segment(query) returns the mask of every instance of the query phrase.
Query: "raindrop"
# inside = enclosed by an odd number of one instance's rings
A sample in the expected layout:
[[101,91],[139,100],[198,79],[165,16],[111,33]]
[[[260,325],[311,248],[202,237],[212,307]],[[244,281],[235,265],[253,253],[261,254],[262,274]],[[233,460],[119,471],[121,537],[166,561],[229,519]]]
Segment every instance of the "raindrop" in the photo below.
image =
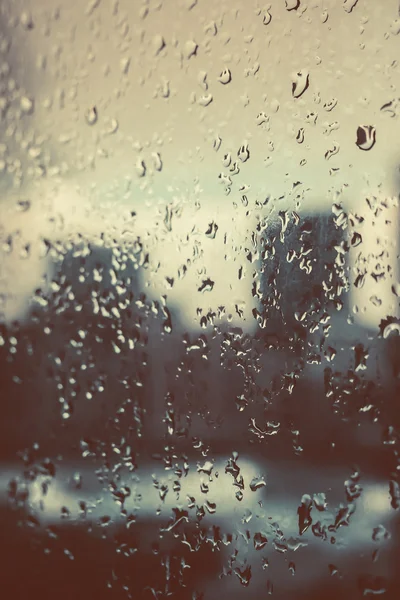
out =
[[222,162],[223,166],[227,168],[230,166],[231,162],[231,155],[232,154],[228,153],[224,155]]
[[333,564],[329,564],[328,566],[330,575],[333,576],[337,575],[339,572],[338,568]]
[[400,486],[398,482],[394,480],[390,480],[389,483],[389,491],[391,499],[391,505],[393,509],[397,510],[400,506]]
[[258,532],[254,534],[253,541],[255,550],[260,550],[264,547],[265,547],[268,542],[267,536],[263,533],[262,532]]
[[264,12],[263,19],[263,23],[264,25],[268,25],[271,21],[272,20],[272,16],[269,12],[268,10]]
[[357,137],[356,144],[360,150],[367,151],[371,150],[375,144],[376,140],[376,131],[375,127],[371,126],[363,126],[358,126],[357,133]]
[[386,339],[393,334],[395,334],[400,335],[400,323],[394,322],[392,322],[385,326],[383,332],[383,338]]
[[154,167],[157,171],[161,172],[163,165],[163,164],[160,153],[157,152],[152,154]]
[[287,12],[288,11],[297,10],[300,6],[300,0],[285,0],[285,4]]
[[311,111],[309,112],[308,112],[305,119],[307,123],[313,124],[315,125],[317,121],[318,117],[318,114]]
[[31,206],[31,204],[30,200],[19,200],[17,203],[17,210],[19,210],[21,212],[25,212],[29,210]]
[[215,239],[218,230],[218,226],[216,223],[212,222],[208,225],[208,228],[206,232],[205,233],[206,236],[211,239]]
[[120,61],[120,68],[121,72],[125,75],[129,72],[129,69],[131,61],[130,57],[123,57]]
[[390,30],[393,36],[394,35],[399,35],[400,33],[400,19],[396,19],[391,23],[390,28]]
[[247,564],[247,566],[241,569],[238,566],[234,571],[237,576],[240,582],[244,587],[248,587],[250,583],[252,576],[251,566]]
[[189,59],[197,54],[198,47],[197,43],[193,40],[188,40],[185,44],[185,55],[187,59]]
[[324,103],[323,107],[327,112],[331,112],[336,106],[338,101],[337,98],[332,98],[332,99]]
[[392,287],[392,292],[396,297],[400,297],[400,283],[394,283]]
[[208,292],[212,291],[214,286],[215,282],[213,281],[209,278],[206,278],[208,279],[202,281],[202,283],[198,289],[199,292]]
[[249,485],[251,491],[253,491],[253,492],[266,486],[266,481],[261,477],[254,477],[251,481]]
[[33,113],[34,109],[34,100],[26,96],[23,96],[20,101],[20,106],[23,113],[29,115]]
[[231,71],[227,68],[225,68],[221,73],[219,77],[218,76],[218,81],[224,85],[229,84],[232,79]]
[[300,144],[302,144],[304,141],[304,128],[300,128],[296,136],[296,141]]
[[144,162],[145,161],[140,158],[139,158],[136,164],[136,172],[139,178],[140,177],[144,177],[146,174],[146,166]]
[[294,75],[292,79],[292,96],[297,99],[301,97],[306,90],[308,89],[309,85],[309,73],[305,70],[301,70]]
[[20,18],[20,22],[22,26],[25,30],[31,30],[34,28],[34,24],[33,20],[32,15],[29,11],[25,11],[21,14]]
[[324,154],[325,160],[328,160],[334,156],[339,153],[340,148],[338,144],[334,144],[332,148],[325,152],[325,156]]
[[279,101],[277,99],[273,99],[275,100],[272,100],[270,105],[272,112],[277,113],[279,111],[280,105]]
[[157,55],[166,47],[166,44],[164,38],[160,35],[158,34],[153,37],[152,44],[154,50],[154,54]]
[[250,154],[249,149],[247,144],[243,144],[239,149],[237,155],[241,162],[245,162],[250,158]]
[[373,541],[377,542],[381,542],[390,539],[391,536],[388,530],[381,524],[379,525],[373,529],[372,537]]
[[325,493],[317,493],[313,495],[313,501],[315,506],[317,510],[322,512],[326,510],[327,506],[326,496]]
[[259,126],[269,121],[269,117],[267,116],[265,112],[261,112],[257,115],[256,120],[256,124]]
[[357,4],[358,2],[358,0],[344,0],[343,5],[344,10],[348,13],[351,13]]
[[213,147],[215,151],[217,151],[221,148],[222,139],[218,136],[217,135],[213,142]]
[[207,94],[206,94],[200,97],[198,101],[198,104],[204,107],[206,107],[211,104],[212,100],[213,102],[213,97],[211,93]]
[[397,98],[384,104],[380,109],[381,112],[386,113],[392,118],[397,116],[400,103],[400,98]]
[[378,576],[367,575],[359,578],[359,587],[361,592],[363,596],[376,595],[382,595],[386,593],[386,586],[382,577]]
[[312,507],[312,502],[311,498],[308,494],[304,494],[302,497],[300,506],[298,508],[298,518],[299,534],[301,535],[306,532],[312,523],[311,513]]
[[86,112],[85,117],[86,121],[88,125],[92,126],[97,123],[98,118],[98,114],[97,109],[94,105]]

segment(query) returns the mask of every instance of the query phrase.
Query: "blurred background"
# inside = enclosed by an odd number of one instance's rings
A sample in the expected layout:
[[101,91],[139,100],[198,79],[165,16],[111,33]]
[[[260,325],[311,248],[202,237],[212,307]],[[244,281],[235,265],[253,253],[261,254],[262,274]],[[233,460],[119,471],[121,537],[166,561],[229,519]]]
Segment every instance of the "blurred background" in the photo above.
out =
[[0,515],[3,531],[0,567],[3,589],[14,596],[128,598],[214,598],[224,592],[235,598],[398,597],[399,507],[399,337],[398,208],[400,177],[398,153],[400,12],[397,0],[376,3],[371,0],[276,0],[265,5],[241,0],[216,4],[208,0],[49,2],[3,1],[0,8],[0,385],[2,404],[0,447]]

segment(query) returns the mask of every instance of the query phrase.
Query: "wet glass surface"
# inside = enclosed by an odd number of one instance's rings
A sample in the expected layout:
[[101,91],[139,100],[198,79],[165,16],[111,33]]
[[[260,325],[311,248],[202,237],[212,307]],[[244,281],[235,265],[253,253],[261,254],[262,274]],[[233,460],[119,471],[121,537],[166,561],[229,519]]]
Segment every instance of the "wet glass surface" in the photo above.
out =
[[399,513],[400,501],[399,421],[400,333],[399,296],[399,61],[400,19],[398,0],[275,0],[263,5],[253,2],[91,0],[86,2],[4,0],[0,6],[0,387],[2,401],[0,451],[1,582],[9,597],[214,599],[223,593],[231,598],[398,598]]

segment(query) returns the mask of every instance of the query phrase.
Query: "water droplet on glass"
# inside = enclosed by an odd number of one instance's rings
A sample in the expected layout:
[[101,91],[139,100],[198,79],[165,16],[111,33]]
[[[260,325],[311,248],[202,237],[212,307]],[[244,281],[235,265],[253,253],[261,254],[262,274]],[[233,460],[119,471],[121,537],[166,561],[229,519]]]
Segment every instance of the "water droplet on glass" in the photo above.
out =
[[86,121],[88,125],[92,126],[97,123],[98,118],[98,114],[97,110],[95,106],[93,106],[86,112],[85,117]]
[[321,21],[322,23],[326,23],[329,17],[329,14],[327,10],[323,10],[321,14]]
[[244,163],[245,162],[250,158],[250,154],[249,149],[247,144],[243,144],[239,149],[237,155],[240,160]]
[[300,6],[300,0],[285,0],[285,4],[287,12],[288,11],[297,10]]
[[211,103],[213,100],[213,96],[211,93],[201,96],[198,100],[198,104],[201,106],[206,107],[211,104]]
[[378,542],[386,541],[386,540],[390,539],[391,536],[389,531],[381,524],[379,525],[373,529],[372,536],[373,541]]
[[260,550],[264,547],[265,547],[268,542],[267,536],[263,533],[261,532],[257,532],[256,534],[255,532],[253,539],[254,547],[256,550]]
[[152,154],[154,167],[157,171],[161,172],[163,167],[163,164],[160,153],[157,152]]
[[351,13],[356,6],[358,2],[358,0],[344,0],[343,2],[343,6],[344,10],[348,13]]
[[302,144],[304,141],[304,134],[305,136],[304,128],[300,128],[296,136],[296,141],[300,144]]
[[312,502],[311,498],[308,494],[304,494],[301,500],[301,504],[298,508],[298,518],[299,534],[301,535],[306,532],[312,523],[311,511],[312,509]]
[[232,77],[230,69],[226,68],[221,72],[221,73],[218,78],[218,81],[224,85],[229,84],[232,79]]
[[184,50],[186,59],[190,59],[192,56],[196,56],[198,48],[198,47],[197,43],[193,40],[188,40],[185,44]]
[[251,481],[249,485],[251,491],[256,491],[266,486],[266,481],[261,477],[254,477]]
[[363,126],[358,126],[357,133],[357,137],[356,144],[361,150],[365,151],[369,151],[374,147],[376,140],[376,130],[374,126]]
[[292,78],[292,96],[297,99],[301,97],[308,88],[309,86],[309,73],[305,70],[301,70],[296,73]]
[[336,106],[338,101],[337,98],[332,98],[332,99],[324,103],[323,107],[327,112],[331,112]]
[[338,144],[334,144],[332,148],[326,151],[324,156],[325,160],[328,160],[334,156],[339,153],[340,148]]
[[29,96],[23,96],[20,101],[20,106],[23,113],[29,115],[33,113],[34,109],[34,103],[33,99],[28,97]]
[[264,13],[263,18],[263,23],[264,25],[268,25],[271,21],[272,20],[272,16],[268,10],[267,9]]
[[158,34],[153,37],[152,43],[154,54],[157,55],[166,47],[166,44],[164,38],[160,35]]
[[400,335],[400,323],[396,322],[391,322],[384,327],[383,332],[383,338],[386,339],[390,336],[394,334],[396,335]]
[[144,160],[143,160],[139,158],[136,164],[136,172],[139,178],[140,177],[141,178],[145,176],[146,174],[146,166]]
[[251,567],[252,566],[248,565],[246,567],[242,568],[236,567],[234,571],[238,578],[240,582],[244,587],[248,587],[250,583],[252,576],[252,572]]
[[25,30],[31,30],[34,28],[34,24],[32,14],[28,11],[23,11],[20,17],[20,22],[22,26]]
[[267,116],[265,112],[261,112],[257,115],[256,120],[256,124],[260,126],[261,125],[266,123],[269,121],[269,117]]

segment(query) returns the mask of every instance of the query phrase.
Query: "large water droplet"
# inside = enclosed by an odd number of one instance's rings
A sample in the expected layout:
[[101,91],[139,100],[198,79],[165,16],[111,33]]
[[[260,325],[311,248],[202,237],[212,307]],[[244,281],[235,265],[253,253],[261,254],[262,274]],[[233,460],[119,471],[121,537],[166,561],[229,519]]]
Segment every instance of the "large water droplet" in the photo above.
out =
[[357,136],[356,145],[361,149],[359,150],[367,151],[371,150],[375,144],[376,140],[376,130],[374,126],[367,126],[363,125],[358,127],[357,132]]

